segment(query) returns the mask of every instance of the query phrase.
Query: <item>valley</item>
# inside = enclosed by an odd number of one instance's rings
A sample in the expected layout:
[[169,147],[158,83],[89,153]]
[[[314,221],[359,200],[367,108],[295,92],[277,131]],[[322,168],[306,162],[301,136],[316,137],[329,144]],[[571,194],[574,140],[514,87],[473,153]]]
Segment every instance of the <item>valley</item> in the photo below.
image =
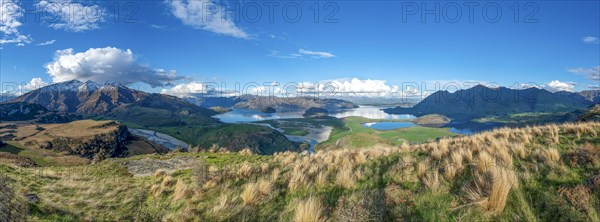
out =
[[[56,92],[57,86],[51,85],[0,105],[2,120],[0,127],[0,172],[6,177],[20,179],[12,183],[28,195],[38,198],[40,202],[18,202],[33,207],[28,217],[34,220],[76,221],[94,219],[113,221],[145,218],[150,221],[167,220],[251,221],[255,218],[285,221],[304,217],[296,208],[306,204],[320,204],[310,213],[318,213],[321,221],[351,217],[372,220],[407,218],[411,220],[430,220],[468,218],[472,220],[501,220],[530,217],[546,220],[553,218],[543,213],[546,209],[530,199],[540,198],[543,190],[559,190],[544,200],[555,205],[553,210],[559,217],[596,220],[598,212],[590,209],[598,205],[590,200],[575,202],[559,192],[592,194],[594,187],[585,181],[597,181],[597,165],[600,127],[596,121],[598,107],[575,107],[535,112],[502,112],[492,105],[486,114],[459,115],[418,112],[405,107],[363,106],[332,105],[332,100],[303,100],[342,108],[298,108],[293,105],[267,103],[263,100],[244,100],[244,109],[237,105],[241,99],[226,99],[230,104],[210,110],[176,97],[139,92],[123,86],[70,82],[88,91],[87,85],[96,86],[95,94],[111,95],[112,100],[95,101],[95,96],[82,97],[85,102],[68,104],[60,101],[39,101],[47,94],[62,98],[83,93]],[[425,104],[435,110],[435,104],[427,99],[413,107],[417,109]],[[76,196],[84,194],[95,199],[93,204]],[[91,103],[107,104],[93,109],[84,108]],[[360,216],[347,212],[358,208]],[[255,107],[248,101],[261,101]],[[487,177],[501,177],[500,182]],[[267,113],[262,106],[272,107]]]

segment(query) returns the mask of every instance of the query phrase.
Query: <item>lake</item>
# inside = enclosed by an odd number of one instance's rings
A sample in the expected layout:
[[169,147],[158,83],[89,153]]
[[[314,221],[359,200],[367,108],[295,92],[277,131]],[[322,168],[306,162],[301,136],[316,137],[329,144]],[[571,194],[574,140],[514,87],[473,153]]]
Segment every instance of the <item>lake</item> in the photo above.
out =
[[378,130],[391,130],[395,129],[412,127],[418,125],[411,122],[370,122],[368,123],[363,123],[362,126]]
[[[299,118],[303,118],[304,112],[300,110],[296,111],[289,111],[273,113],[263,113],[257,110],[241,109],[233,109],[232,111],[225,113],[213,116],[223,122],[228,123],[245,123],[265,120]],[[352,116],[365,117],[365,118],[374,119],[401,120],[410,120],[416,118],[414,115],[402,114],[398,115],[394,114],[388,114],[380,110],[389,107],[361,106],[361,107],[352,109],[330,110],[329,116],[341,118]]]
[[361,106],[358,108],[350,109],[346,109],[331,111],[330,116],[338,118],[342,118],[351,116],[366,117],[364,118],[375,119],[398,120],[409,120],[417,118],[413,115],[405,114],[388,114],[381,110],[389,107],[365,106]]
[[264,113],[256,110],[244,109],[234,109],[231,111],[226,113],[220,114],[213,116],[213,117],[217,118],[221,121],[227,123],[244,123],[276,119],[303,118],[303,112],[297,111],[296,112],[292,111],[285,112],[269,113]]

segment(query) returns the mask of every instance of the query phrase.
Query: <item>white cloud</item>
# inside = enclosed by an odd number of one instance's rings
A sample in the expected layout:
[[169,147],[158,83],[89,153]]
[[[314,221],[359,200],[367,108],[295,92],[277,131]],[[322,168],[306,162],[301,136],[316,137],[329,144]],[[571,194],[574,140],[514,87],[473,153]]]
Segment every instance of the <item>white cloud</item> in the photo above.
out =
[[576,84],[571,82],[562,82],[558,80],[553,80],[545,85],[544,88],[545,89],[551,92],[565,91],[569,92],[573,92]]
[[282,54],[278,51],[274,50],[273,49],[269,55],[270,56],[279,58],[290,59],[301,59],[305,60],[312,59],[331,58],[335,57],[335,55],[329,52],[314,51],[303,49],[299,49],[297,53],[283,54]]
[[184,83],[178,84],[168,89],[162,89],[161,93],[179,96],[183,96],[191,94],[207,93],[207,88],[205,84],[201,82],[190,82],[188,83]]
[[99,28],[99,23],[104,22],[104,11],[105,9],[97,5],[84,5],[70,0],[48,1],[43,0],[35,4],[40,10],[45,12],[49,15],[52,15],[48,22],[50,27],[57,29],[61,29],[76,32],[80,32]]
[[20,85],[19,88],[20,91],[28,91],[35,90],[48,85],[49,84],[45,82],[40,78],[32,78],[30,81],[30,82]]
[[278,51],[274,50],[273,49],[269,55],[269,56],[274,57],[286,59],[291,59],[302,58],[302,55],[301,55],[294,53],[287,55],[283,55]]
[[19,20],[23,15],[23,9],[18,5],[16,1],[10,0],[0,0],[0,45],[14,43],[18,45],[22,45],[31,43],[31,39],[30,36],[19,33],[19,27],[23,25]]
[[599,41],[598,37],[590,36],[585,36],[587,37],[583,37],[582,40],[584,43],[591,44],[598,44],[600,43],[600,39]]
[[586,75],[587,78],[593,81],[600,81],[600,66],[595,66],[597,67],[587,68],[571,68],[566,70],[569,72],[578,74],[582,74]]
[[403,90],[401,86],[388,84],[386,80],[373,80],[369,79],[363,80],[356,78],[352,78],[350,79],[341,79],[329,80],[318,82],[307,82],[299,83],[296,89],[296,95],[305,95],[318,94],[319,96],[330,97],[372,97],[393,98],[423,97],[429,95],[429,92],[421,92],[418,88],[408,85],[404,86]]
[[211,0],[174,0],[170,2],[171,10],[174,16],[180,20],[186,25],[212,32],[244,39],[249,39],[250,35],[240,28],[236,26],[230,13],[225,6],[220,5]]
[[299,51],[298,51],[300,54],[307,55],[311,56],[315,58],[330,58],[335,57],[335,55],[329,52],[315,51],[308,50],[304,49],[299,49]]
[[163,30],[167,28],[167,26],[152,24],[149,26],[156,29],[160,29]]
[[130,49],[124,50],[112,47],[107,47],[103,48],[91,48],[84,52],[75,53],[72,49],[58,50],[55,54],[54,61],[46,65],[47,72],[52,78],[54,82],[60,82],[75,79],[82,81],[90,80],[96,82],[119,82],[125,84],[140,82],[146,83],[153,87],[170,85],[172,82],[185,78],[176,75],[176,70],[166,71],[162,69],[154,69],[147,66],[137,63],[135,56]]
[[37,44],[38,46],[42,46],[51,45],[55,43],[57,41],[55,40],[48,40],[48,41]]

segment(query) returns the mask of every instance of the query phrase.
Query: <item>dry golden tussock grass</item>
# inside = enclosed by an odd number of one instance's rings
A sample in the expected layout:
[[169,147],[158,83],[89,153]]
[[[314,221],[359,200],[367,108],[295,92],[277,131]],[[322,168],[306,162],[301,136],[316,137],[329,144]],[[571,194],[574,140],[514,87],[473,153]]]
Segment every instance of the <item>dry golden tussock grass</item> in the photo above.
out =
[[325,207],[324,207],[319,199],[315,197],[308,197],[308,198],[298,203],[298,205],[295,210],[293,221],[296,222],[323,222],[327,220],[324,214]]
[[248,183],[244,185],[244,189],[240,196],[243,201],[244,205],[254,205],[260,201],[261,195],[260,189],[257,183]]
[[174,200],[178,200],[185,199],[189,198],[193,192],[192,188],[190,187],[188,183],[184,182],[182,179],[178,179],[175,185],[174,194],[173,192],[174,198]]
[[239,176],[243,178],[247,178],[251,176],[255,171],[256,170],[254,166],[251,164],[247,162],[244,162],[239,168],[237,172],[238,172],[238,176]]
[[488,212],[492,214],[497,214],[503,211],[511,188],[515,188],[519,185],[514,171],[501,167],[494,167],[482,173],[476,171],[473,176],[473,181],[465,187],[463,189],[466,199],[469,201],[469,205],[479,205]]
[[307,186],[310,182],[310,181],[301,165],[296,165],[292,171],[291,174],[288,185],[288,187],[291,191],[295,191],[302,188]]
[[246,148],[241,150],[240,149],[239,154],[240,154],[244,156],[249,156],[254,155],[254,153],[250,148]]
[[349,189],[354,187],[356,179],[356,177],[351,166],[346,166],[339,170],[336,176],[336,181],[335,179],[336,185],[338,185],[344,188]]
[[533,156],[537,158],[539,160],[545,163],[555,163],[559,161],[560,159],[560,155],[559,151],[555,148],[550,148],[546,149],[542,148],[538,148],[533,152]]

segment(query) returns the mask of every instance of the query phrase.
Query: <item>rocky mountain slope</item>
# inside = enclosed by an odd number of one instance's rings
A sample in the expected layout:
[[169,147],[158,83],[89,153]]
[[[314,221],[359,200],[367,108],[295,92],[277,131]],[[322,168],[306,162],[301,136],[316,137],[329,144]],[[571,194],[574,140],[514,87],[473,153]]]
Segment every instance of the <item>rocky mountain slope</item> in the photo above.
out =
[[467,119],[492,115],[502,115],[514,113],[533,112],[568,112],[583,108],[590,106],[592,102],[577,93],[561,92],[552,93],[543,89],[532,88],[521,90],[516,90],[503,87],[497,88],[490,88],[480,85],[472,88],[451,93],[447,91],[438,91],[432,94],[416,105],[410,108],[397,107],[384,110],[386,113],[395,114],[411,114],[419,116],[430,114],[441,114],[456,119]]
[[7,103],[0,103],[0,122],[11,121],[32,121],[38,123],[64,123],[82,118],[80,116],[61,113],[56,112],[47,110],[44,106],[37,104],[28,103],[24,102],[9,102]]
[[585,91],[578,92],[578,94],[584,97],[590,101],[594,103],[600,103],[600,90],[583,90]]
[[144,107],[165,109],[171,111],[180,111],[184,110],[193,113],[202,113],[210,115],[214,114],[212,111],[198,107],[190,103],[176,97],[162,94],[150,93],[132,89],[124,85],[116,83],[110,83],[100,84],[89,81],[87,82],[81,82],[77,80],[70,81],[53,84],[27,93],[15,99],[14,102],[26,102],[40,104],[50,110],[65,112],[72,112],[84,114],[99,115],[109,113],[116,108],[128,105]]
[[581,121],[600,121],[600,104],[596,104],[596,105],[592,107],[586,112],[580,115],[578,120]]

